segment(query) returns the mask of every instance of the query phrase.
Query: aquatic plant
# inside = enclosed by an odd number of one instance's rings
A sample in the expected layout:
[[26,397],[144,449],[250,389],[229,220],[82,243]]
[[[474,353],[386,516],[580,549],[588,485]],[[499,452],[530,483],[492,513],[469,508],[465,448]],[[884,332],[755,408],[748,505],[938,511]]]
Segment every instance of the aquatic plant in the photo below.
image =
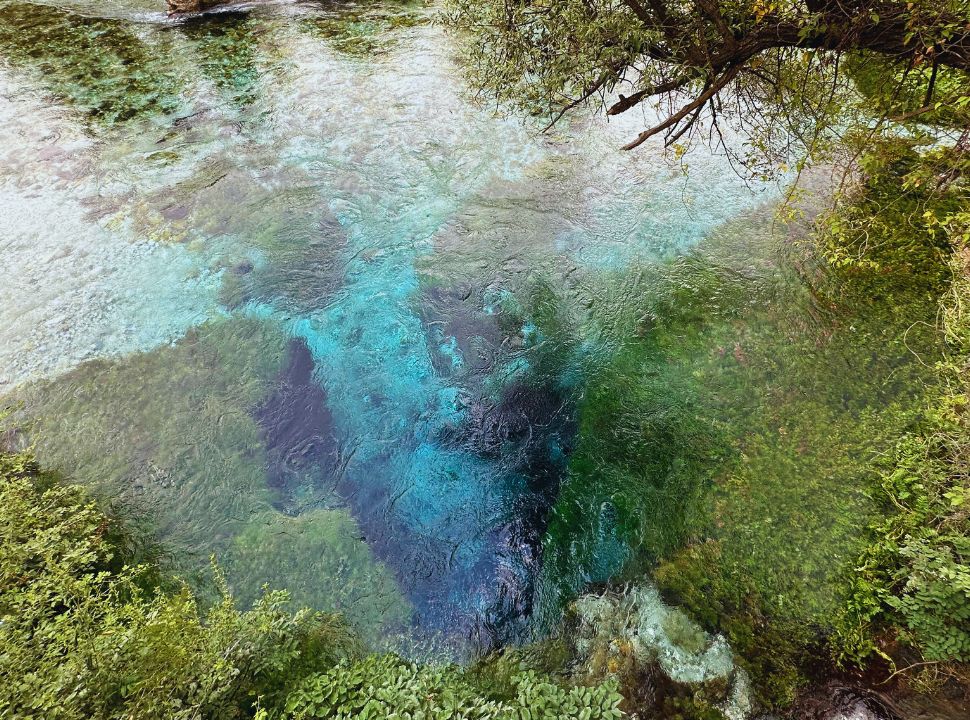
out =
[[201,21],[188,20],[179,25],[179,30],[194,42],[199,52],[198,68],[230,99],[244,108],[255,101],[261,74],[258,66],[255,49],[259,41],[258,30],[245,14],[222,12],[215,18],[207,18]]
[[357,57],[373,57],[387,51],[395,42],[395,32],[429,22],[430,16],[426,0],[393,0],[389,2],[373,4],[338,3],[334,10],[324,15],[304,20],[303,25],[306,31],[326,39],[338,51]]
[[546,570],[566,586],[618,577],[631,580],[653,571],[665,593],[710,628],[725,633],[740,655],[764,704],[787,704],[802,681],[807,650],[834,628],[838,609],[847,592],[842,573],[865,544],[860,518],[874,517],[878,507],[864,492],[871,452],[891,445],[910,420],[909,411],[918,406],[923,382],[933,382],[934,374],[911,355],[914,348],[926,359],[941,351],[940,338],[931,328],[909,329],[916,318],[932,319],[948,273],[936,266],[933,277],[921,266],[917,277],[867,286],[811,269],[817,261],[785,248],[770,211],[728,224],[703,243],[696,254],[657,269],[604,278],[589,295],[598,298],[588,325],[607,322],[602,365],[587,376],[581,403],[578,442],[551,517],[545,545]]
[[144,353],[83,365],[66,376],[25,386],[4,401],[20,409],[4,421],[7,427],[26,428],[41,461],[91,488],[99,496],[126,507],[125,516],[137,516],[161,540],[180,573],[204,587],[209,555],[215,553],[226,570],[228,583],[245,602],[255,601],[266,581],[289,588],[300,604],[328,610],[344,609],[351,621],[360,624],[369,640],[380,636],[382,628],[396,628],[405,623],[410,611],[388,569],[375,558],[345,506],[333,492],[327,469],[311,461],[296,465],[287,487],[272,487],[265,435],[255,416],[275,391],[292,352],[289,339],[270,322],[236,317],[201,326],[175,344]]

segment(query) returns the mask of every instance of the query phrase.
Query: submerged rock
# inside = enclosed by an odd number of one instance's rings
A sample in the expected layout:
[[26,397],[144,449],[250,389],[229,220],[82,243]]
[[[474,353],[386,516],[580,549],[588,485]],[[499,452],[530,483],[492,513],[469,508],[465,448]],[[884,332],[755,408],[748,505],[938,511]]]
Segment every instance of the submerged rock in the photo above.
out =
[[595,677],[614,676],[619,678],[627,696],[637,694],[640,703],[658,710],[684,697],[716,708],[729,720],[742,720],[751,714],[752,706],[748,676],[735,663],[733,652],[724,637],[707,633],[679,609],[665,605],[655,587],[640,584],[620,592],[608,592],[583,596],[572,605],[578,624],[575,637],[575,648],[589,675]]
[[231,0],[167,0],[168,14],[173,15],[188,13],[201,12],[217,6],[228,4]]

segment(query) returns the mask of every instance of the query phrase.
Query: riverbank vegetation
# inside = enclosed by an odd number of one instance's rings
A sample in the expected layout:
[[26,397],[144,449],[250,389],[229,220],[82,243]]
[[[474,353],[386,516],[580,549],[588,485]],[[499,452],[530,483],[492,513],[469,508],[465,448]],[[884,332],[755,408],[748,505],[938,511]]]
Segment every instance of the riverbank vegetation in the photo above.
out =
[[353,630],[338,615],[291,609],[287,592],[267,590],[248,610],[239,610],[217,566],[211,569],[221,598],[208,604],[170,574],[130,536],[122,522],[105,514],[82,488],[39,470],[29,453],[4,453],[0,455],[0,678],[0,717],[46,720],[84,718],[153,719],[228,718],[466,718],[475,720],[578,717],[601,720],[620,717],[620,698],[613,681],[583,687],[515,662],[469,672],[455,666],[416,665],[393,656],[368,654]]

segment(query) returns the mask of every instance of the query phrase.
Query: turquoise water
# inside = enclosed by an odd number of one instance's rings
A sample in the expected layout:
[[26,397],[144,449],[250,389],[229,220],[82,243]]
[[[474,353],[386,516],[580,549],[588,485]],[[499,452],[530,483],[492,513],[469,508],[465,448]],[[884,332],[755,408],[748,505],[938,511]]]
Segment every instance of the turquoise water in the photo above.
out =
[[[544,603],[540,586],[545,527],[575,443],[585,382],[619,341],[608,333],[588,333],[572,348],[553,348],[543,291],[576,316],[590,307],[590,278],[666,263],[689,251],[715,228],[774,198],[777,189],[743,184],[723,158],[702,149],[688,157],[689,173],[651,146],[632,156],[617,150],[646,120],[583,116],[548,135],[472,103],[453,60],[453,39],[430,20],[434,10],[417,4],[274,3],[174,22],[148,2],[0,2],[0,253],[5,281],[0,289],[0,391],[19,402],[21,420],[35,430],[41,458],[143,510],[169,541],[186,572],[197,572],[214,551],[241,597],[250,597],[264,580],[292,588],[299,601],[342,609],[380,635],[481,647],[526,637]],[[600,581],[617,569],[627,550],[611,535],[606,508],[603,541],[615,556],[602,571],[580,569],[577,576]]]

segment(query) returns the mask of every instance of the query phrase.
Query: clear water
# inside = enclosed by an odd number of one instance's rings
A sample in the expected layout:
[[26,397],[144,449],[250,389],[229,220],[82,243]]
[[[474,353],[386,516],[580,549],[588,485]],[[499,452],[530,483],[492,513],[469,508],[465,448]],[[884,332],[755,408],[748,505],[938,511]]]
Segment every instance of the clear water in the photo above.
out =
[[[564,481],[600,483],[595,470],[578,479],[570,460],[581,433],[584,395],[632,335],[625,315],[673,264],[678,288],[696,285],[712,265],[677,265],[729,225],[733,296],[754,298],[773,261],[744,258],[746,233],[778,238],[760,207],[774,200],[778,188],[742,184],[722,158],[702,150],[689,157],[689,173],[664,159],[656,146],[628,155],[617,149],[646,119],[585,117],[547,136],[471,103],[453,59],[453,39],[431,21],[433,10],[417,4],[273,3],[176,22],[145,0],[0,2],[0,387],[46,461],[136,510],[159,529],[183,573],[202,573],[214,552],[241,600],[251,598],[263,582],[290,588],[296,601],[345,611],[373,637],[407,646],[481,647],[526,637],[556,613],[563,595],[614,575],[634,551],[618,531],[607,497],[582,508],[596,527],[552,565],[547,530]],[[555,329],[576,328],[567,343]]]

